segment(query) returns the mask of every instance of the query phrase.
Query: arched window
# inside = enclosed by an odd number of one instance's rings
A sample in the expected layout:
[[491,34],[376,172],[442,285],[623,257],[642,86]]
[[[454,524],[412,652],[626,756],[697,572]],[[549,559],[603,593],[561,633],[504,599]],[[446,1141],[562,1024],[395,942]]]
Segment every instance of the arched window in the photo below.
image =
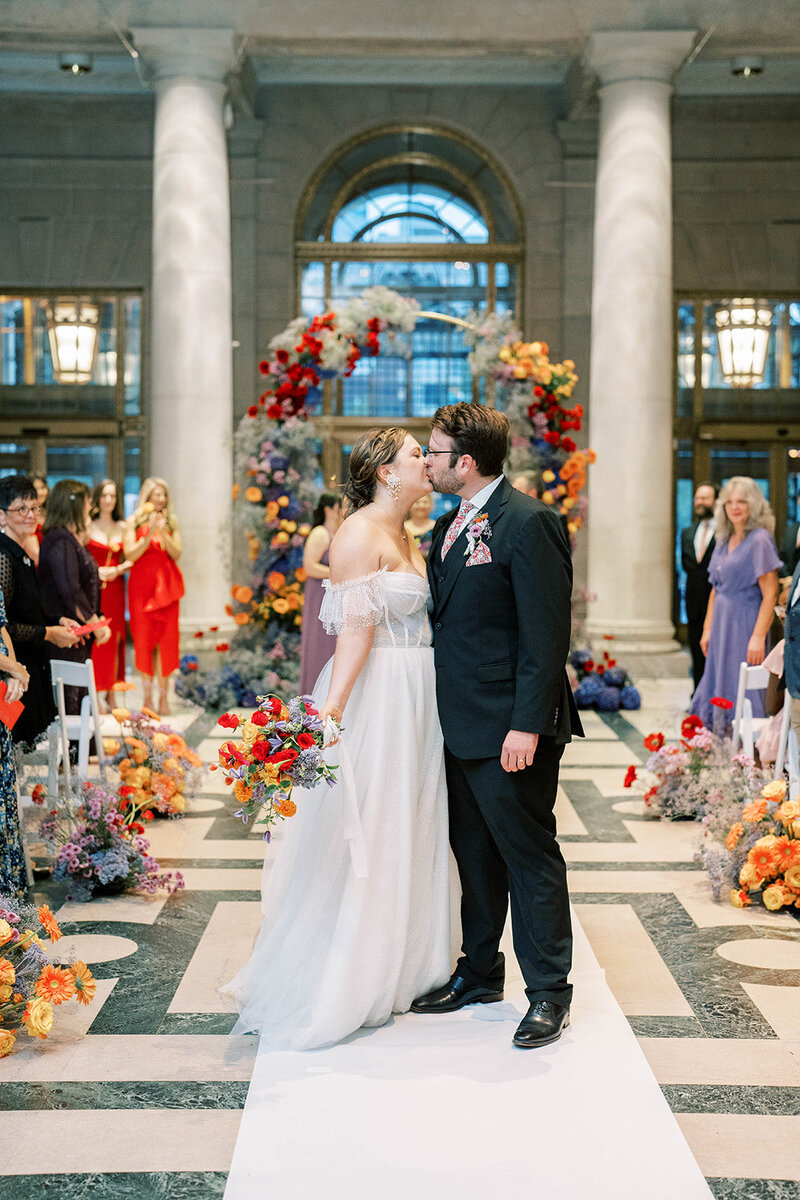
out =
[[[423,309],[463,318],[471,309],[511,309],[520,315],[520,289],[523,252],[519,209],[503,173],[478,146],[460,135],[431,128],[392,126],[355,138],[321,166],[309,185],[298,212],[296,249],[298,310],[309,317],[379,284],[415,298]],[[459,328],[444,322],[422,319],[411,336],[400,338],[376,359],[362,358],[350,379],[326,384],[321,423],[330,446],[324,455],[326,475],[341,474],[342,452],[364,426],[402,422],[424,438],[428,418],[440,404],[484,395],[483,383],[473,381],[466,360],[468,351]]]

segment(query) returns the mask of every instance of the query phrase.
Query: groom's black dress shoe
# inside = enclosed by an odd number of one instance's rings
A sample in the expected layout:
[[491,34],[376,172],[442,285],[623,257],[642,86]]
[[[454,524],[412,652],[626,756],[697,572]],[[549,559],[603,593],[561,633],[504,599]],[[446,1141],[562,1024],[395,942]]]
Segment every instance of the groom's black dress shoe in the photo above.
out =
[[503,991],[494,991],[486,987],[474,985],[459,975],[454,975],[444,986],[415,1000],[410,1007],[413,1013],[447,1013],[456,1011],[467,1005],[475,1003],[490,1003],[503,1000]]
[[522,1048],[535,1048],[547,1045],[557,1040],[563,1031],[569,1024],[569,1008],[546,1000],[532,1002],[513,1038],[513,1045]]

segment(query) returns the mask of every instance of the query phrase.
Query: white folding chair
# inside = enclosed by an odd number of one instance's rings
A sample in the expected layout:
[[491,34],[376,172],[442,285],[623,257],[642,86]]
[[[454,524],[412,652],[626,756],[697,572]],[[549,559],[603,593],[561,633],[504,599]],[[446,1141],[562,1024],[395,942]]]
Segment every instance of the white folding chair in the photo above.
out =
[[[800,756],[796,734],[790,724],[788,733],[787,748],[787,760],[789,783],[789,798],[796,801],[800,796]],[[787,707],[789,706],[787,694]]]
[[783,707],[781,711],[781,719],[779,739],[775,763],[776,777],[781,778],[784,770],[788,765],[787,759],[790,725],[791,699],[786,691]]
[[[105,759],[101,730],[99,706],[92,662],[78,663],[65,660],[51,660],[51,676],[58,716],[51,724],[48,731],[49,756],[48,783],[50,795],[56,795],[58,790],[58,774],[59,758],[63,762],[64,781],[68,795],[71,790],[72,776],[69,752],[69,740],[78,740],[77,774],[80,780],[88,779],[89,747],[93,735],[101,778],[105,779]],[[80,715],[66,715],[64,690],[66,686],[85,688],[88,694],[82,698]]]
[[738,753],[740,744],[743,752],[749,757],[753,758],[756,732],[756,724],[762,725],[764,720],[754,721],[751,701],[747,698],[746,691],[757,690],[766,690],[770,673],[762,666],[750,666],[745,662],[741,662],[733,722],[733,754]]

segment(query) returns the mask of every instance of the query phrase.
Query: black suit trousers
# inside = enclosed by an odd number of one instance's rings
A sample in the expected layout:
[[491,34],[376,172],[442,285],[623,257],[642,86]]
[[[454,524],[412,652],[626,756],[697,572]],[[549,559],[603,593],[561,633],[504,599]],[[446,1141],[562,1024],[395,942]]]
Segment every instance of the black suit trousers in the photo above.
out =
[[565,863],[556,839],[554,810],[563,745],[557,745],[553,737],[540,736],[533,764],[518,773],[504,772],[498,758],[460,759],[445,748],[450,820],[450,838],[462,885],[462,955],[455,971],[474,984],[500,990],[504,981],[504,956],[499,950],[510,895],[514,949],[523,974],[529,1001],[549,1000],[562,1005],[570,1004],[572,989],[567,980],[571,966],[572,938]]

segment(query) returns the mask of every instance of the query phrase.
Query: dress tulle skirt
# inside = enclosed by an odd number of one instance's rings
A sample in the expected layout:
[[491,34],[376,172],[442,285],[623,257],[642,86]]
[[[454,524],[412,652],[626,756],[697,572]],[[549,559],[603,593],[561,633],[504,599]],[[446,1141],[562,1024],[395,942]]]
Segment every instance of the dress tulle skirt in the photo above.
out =
[[[449,862],[446,789],[431,647],[373,648],[346,707],[343,741],[352,774],[340,768],[337,786],[296,791],[297,814],[282,825],[275,850],[264,866],[264,920],[251,959],[222,993],[234,997],[241,1016],[233,1032],[260,1031],[263,1043],[276,1048],[308,1049],[337,1042],[362,1027],[384,1024],[394,1012],[407,1012],[414,997],[443,984],[449,976]],[[313,695],[320,705],[327,693],[331,663],[321,673]],[[339,760],[337,746],[328,751],[331,763]]]

